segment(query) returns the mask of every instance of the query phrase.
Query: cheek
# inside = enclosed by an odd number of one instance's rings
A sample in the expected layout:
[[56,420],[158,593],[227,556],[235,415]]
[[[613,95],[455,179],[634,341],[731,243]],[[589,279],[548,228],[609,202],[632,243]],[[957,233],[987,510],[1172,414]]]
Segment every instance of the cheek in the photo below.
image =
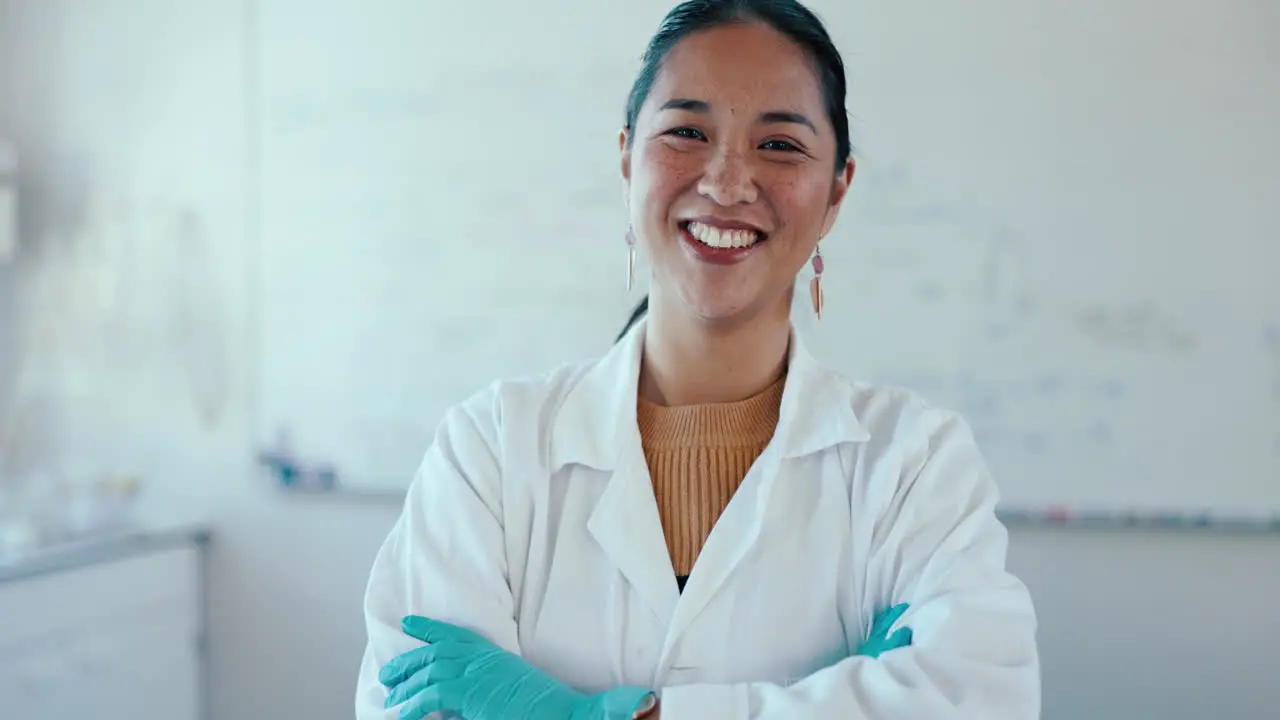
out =
[[802,234],[821,228],[828,207],[830,194],[830,182],[826,179],[816,180],[810,177],[781,178],[771,186],[771,199],[773,204],[786,219],[787,225],[795,232]]
[[642,197],[635,198],[650,213],[661,211],[695,182],[702,172],[702,161],[693,153],[681,152],[659,146],[647,150],[641,158],[637,188]]

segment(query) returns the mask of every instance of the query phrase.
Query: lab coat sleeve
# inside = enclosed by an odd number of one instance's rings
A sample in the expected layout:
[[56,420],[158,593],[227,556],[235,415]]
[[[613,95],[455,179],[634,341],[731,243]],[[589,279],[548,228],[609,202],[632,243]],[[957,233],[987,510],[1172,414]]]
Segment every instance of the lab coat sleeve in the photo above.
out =
[[1027,587],[1005,570],[1007,532],[994,513],[998,492],[966,424],[953,414],[926,409],[923,429],[907,456],[892,499],[875,532],[867,569],[868,586],[878,589],[887,605],[908,601],[910,608],[898,623],[913,628],[913,645],[885,652],[876,659],[862,656],[849,657],[790,686],[763,683],[676,686],[662,691],[662,720],[793,720],[841,718],[845,720],[953,719],[1035,720],[1040,714],[1040,669],[1035,637],[1037,622]]
[[359,674],[356,701],[356,720],[392,720],[397,710],[383,710],[388,691],[378,681],[378,672],[390,659],[423,643],[402,633],[400,625],[403,615],[421,615],[473,629],[504,649],[519,653],[513,600],[508,581],[503,538],[500,475],[497,453],[497,414],[482,394],[447,413],[411,484],[401,514],[377,554],[368,581],[364,603],[368,640]]

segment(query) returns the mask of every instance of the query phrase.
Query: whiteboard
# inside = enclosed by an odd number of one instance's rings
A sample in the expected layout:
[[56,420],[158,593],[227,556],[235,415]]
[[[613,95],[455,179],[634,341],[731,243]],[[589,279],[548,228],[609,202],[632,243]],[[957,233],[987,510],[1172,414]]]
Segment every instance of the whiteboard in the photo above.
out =
[[[795,319],[815,355],[851,376],[907,386],[969,419],[1009,504],[1280,512],[1280,133],[1280,12],[1259,0],[1145,0],[904,2],[814,1],[846,56],[858,170],[843,216],[824,247],[828,304],[820,323],[798,302]],[[645,43],[671,2],[469,2],[260,0],[257,17],[262,407],[259,433],[266,444],[284,430],[301,456],[335,464],[344,484],[368,488],[405,487],[446,408],[498,378],[533,374],[606,351],[642,291],[625,293],[625,210],[616,149],[623,104]]]

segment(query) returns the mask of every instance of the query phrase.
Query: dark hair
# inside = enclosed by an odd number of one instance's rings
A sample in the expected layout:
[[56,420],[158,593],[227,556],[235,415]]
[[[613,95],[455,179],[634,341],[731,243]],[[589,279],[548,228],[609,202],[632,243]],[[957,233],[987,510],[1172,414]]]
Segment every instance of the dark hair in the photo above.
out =
[[825,109],[836,136],[835,172],[841,172],[851,152],[846,105],[846,80],[843,60],[819,17],[797,0],[686,0],[669,12],[649,44],[642,58],[642,68],[631,89],[625,111],[625,127],[630,145],[639,113],[649,94],[667,55],[681,40],[694,33],[727,25],[754,22],[763,23],[792,40],[811,57],[823,92]]
[[[823,94],[825,109],[836,136],[835,172],[841,172],[852,151],[845,105],[846,81],[843,60],[819,17],[797,0],[686,0],[670,11],[649,43],[642,59],[642,68],[631,89],[625,111],[625,124],[628,146],[633,141],[636,122],[641,108],[646,101],[666,56],[684,38],[697,32],[731,24],[755,22],[763,23],[793,41],[811,57]],[[619,336],[619,340],[647,313],[649,300],[647,295],[638,305]]]
[[627,333],[648,311],[649,299],[647,294],[634,310],[630,318],[614,342],[620,341]]

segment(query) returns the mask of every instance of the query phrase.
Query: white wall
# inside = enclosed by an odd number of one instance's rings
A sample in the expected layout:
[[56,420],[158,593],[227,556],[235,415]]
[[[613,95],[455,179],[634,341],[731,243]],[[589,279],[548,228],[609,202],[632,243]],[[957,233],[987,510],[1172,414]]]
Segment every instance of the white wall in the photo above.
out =
[[[184,358],[172,335],[161,336],[167,313],[159,291],[173,271],[169,236],[138,234],[152,260],[134,293],[119,290],[114,302],[90,298],[105,280],[64,257],[55,275],[80,282],[78,327],[110,322],[114,334],[108,347],[69,339],[63,368],[105,389],[100,397],[62,397],[59,420],[81,419],[53,447],[116,443],[138,454],[148,483],[147,515],[158,518],[210,517],[216,531],[210,564],[214,717],[225,720],[288,717],[328,720],[350,719],[355,675],[363,645],[360,603],[372,555],[395,517],[396,508],[293,501],[276,496],[249,461],[253,363],[245,183],[244,15],[241,3],[152,0],[3,0],[3,95],[13,98],[0,113],[26,156],[28,170],[23,191],[32,246],[21,267],[27,281],[65,239],[86,212],[90,186],[138,201],[130,215],[102,220],[102,228],[130,220],[144,231],[175,208],[190,208],[204,221],[212,241],[208,260],[181,280],[205,280],[220,307],[200,328],[217,330],[212,341],[195,345],[221,361],[204,368],[203,384],[225,385],[227,402],[211,421],[192,411],[190,381],[174,369]],[[8,318],[11,275],[0,274],[0,317]],[[122,435],[101,419],[128,416]],[[12,337],[11,318],[0,329],[0,339]]]
[[[350,717],[352,687],[363,640],[359,604],[369,563],[397,509],[328,499],[289,499],[275,495],[250,462],[254,388],[252,246],[249,224],[245,3],[142,0],[0,0],[0,129],[12,133],[26,158],[25,229],[35,242],[19,267],[26,281],[40,268],[53,268],[52,280],[75,280],[73,331],[64,340],[60,380],[30,383],[32,394],[42,386],[55,421],[76,420],[52,448],[121,448],[139,458],[151,486],[147,511],[153,516],[205,515],[215,524],[212,583],[214,709],[217,720],[289,717],[330,720]],[[1264,718],[1280,704],[1280,685],[1272,678],[1280,656],[1280,538],[1019,531],[1013,537],[1012,563],[1032,587],[1042,618],[1046,718]],[[124,253],[142,249],[136,286],[112,289],[90,259],[54,252],[86,222],[99,229],[131,227],[100,251]],[[201,248],[176,248],[162,221],[181,210],[191,211],[209,240]],[[0,270],[0,341],[24,332],[14,317],[16,272]],[[198,336],[181,335],[172,300],[192,286],[204,288],[196,299]]]
[[[17,270],[12,263],[0,263],[0,407],[5,407],[11,391],[16,361],[16,291]],[[0,2],[0,138],[9,138],[15,104],[11,100],[11,83],[7,80],[13,71],[12,50],[9,44],[2,41],[10,24],[7,5]]]

